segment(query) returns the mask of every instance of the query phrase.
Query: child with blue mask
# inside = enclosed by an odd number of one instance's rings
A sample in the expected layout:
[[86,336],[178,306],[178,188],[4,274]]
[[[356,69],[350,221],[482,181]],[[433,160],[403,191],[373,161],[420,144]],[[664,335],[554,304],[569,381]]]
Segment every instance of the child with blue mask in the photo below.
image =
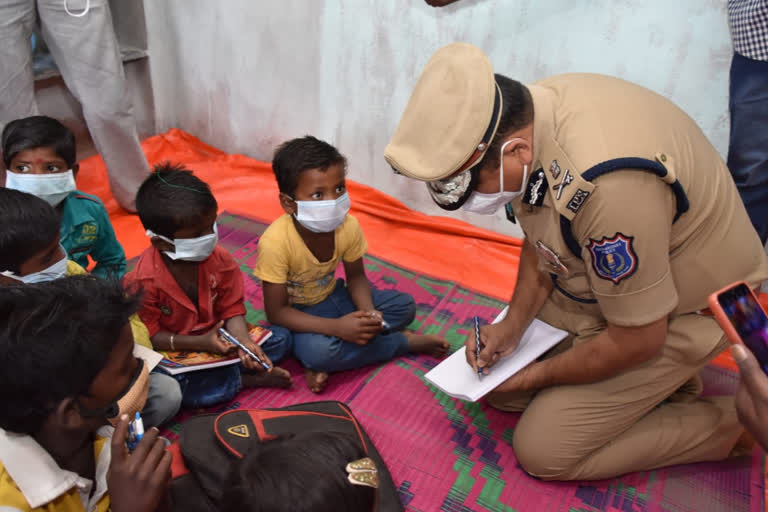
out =
[[[75,262],[67,259],[67,254],[59,242],[59,219],[53,207],[36,196],[8,188],[0,188],[0,218],[4,220],[0,225],[0,286],[41,283],[75,275],[83,275],[87,272]],[[175,380],[158,370],[149,367],[149,396],[142,413],[146,427],[161,425],[176,415],[181,405],[181,389]],[[145,356],[152,347],[147,329],[137,315],[133,314],[128,318],[135,344],[142,347],[136,349],[137,357]]]
[[[239,265],[226,250],[217,245],[218,235],[216,224],[218,205],[208,185],[182,166],[165,163],[158,166],[140,187],[135,201],[138,214],[151,244],[140,256],[135,268],[125,276],[126,284],[143,289],[144,299],[138,314],[147,326],[154,348],[167,351],[200,351],[221,354],[238,354],[242,363],[184,373],[175,376],[181,387],[184,407],[193,408],[205,407],[232,400],[242,388],[267,387],[289,387],[291,383],[290,373],[273,365],[291,352],[291,338],[288,330],[276,328],[270,338],[260,347],[250,340],[244,301],[244,284]],[[224,329],[267,364],[268,371],[242,351],[219,336],[220,327]]]
[[[262,281],[266,314],[271,323],[282,326],[292,331],[295,355],[304,364],[306,384],[314,392],[321,392],[327,383],[329,373],[348,370],[389,360],[410,352],[426,353],[438,357],[445,354],[449,345],[437,336],[416,334],[405,330],[415,316],[415,303],[410,295],[393,290],[379,290],[371,286],[364,272],[363,257],[367,250],[367,243],[357,219],[349,214],[350,202],[345,183],[346,160],[332,145],[309,136],[286,142],[277,149],[273,161],[273,168],[278,184],[280,202],[286,214],[272,223],[259,240],[257,265],[253,273]],[[340,263],[344,266],[346,281],[334,277]]]
[[2,132],[2,151],[5,167],[5,187],[29,193],[42,199],[55,208],[60,220],[60,240],[70,259],[84,268],[89,267],[89,257],[96,263],[92,270],[93,274],[99,277],[121,277],[125,271],[126,261],[123,249],[116,237],[103,203],[96,197],[77,190],[75,180],[79,167],[76,161],[76,148],[74,134],[57,120],[44,116],[33,116],[10,122]]

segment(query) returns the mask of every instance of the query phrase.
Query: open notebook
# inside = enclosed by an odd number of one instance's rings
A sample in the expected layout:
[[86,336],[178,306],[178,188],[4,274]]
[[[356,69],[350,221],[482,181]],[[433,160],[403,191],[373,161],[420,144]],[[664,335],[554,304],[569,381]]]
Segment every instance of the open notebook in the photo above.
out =
[[[474,402],[481,398],[533,361],[566,337],[568,333],[535,318],[531,324],[525,332],[519,345],[515,352],[499,360],[490,370],[490,374],[480,377],[466,361],[464,347],[458,350],[425,375],[426,379],[435,386],[447,394],[456,398]],[[499,322],[507,314],[507,307],[496,318],[493,323]]]

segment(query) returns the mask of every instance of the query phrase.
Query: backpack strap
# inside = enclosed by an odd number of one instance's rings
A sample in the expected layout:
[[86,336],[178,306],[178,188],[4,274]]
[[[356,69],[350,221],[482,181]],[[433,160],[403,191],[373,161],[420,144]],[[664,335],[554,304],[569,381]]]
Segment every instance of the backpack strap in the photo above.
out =
[[[583,179],[590,182],[599,177],[618,170],[639,170],[654,173],[671,187],[676,197],[676,213],[672,223],[677,221],[681,215],[689,210],[690,204],[684,189],[679,181],[671,170],[671,159],[664,154],[656,154],[656,161],[643,158],[631,157],[611,159],[595,165],[580,175]],[[571,228],[571,221],[561,214],[560,219],[560,227],[563,240],[574,255],[581,259],[581,247],[573,236]],[[665,162],[670,168],[663,165]]]

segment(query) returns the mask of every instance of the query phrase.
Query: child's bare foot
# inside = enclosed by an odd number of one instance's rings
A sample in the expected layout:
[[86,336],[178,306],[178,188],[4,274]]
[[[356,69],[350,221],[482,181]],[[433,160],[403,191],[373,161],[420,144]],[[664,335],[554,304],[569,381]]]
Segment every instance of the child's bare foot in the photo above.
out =
[[273,387],[285,389],[291,387],[292,381],[290,373],[286,370],[275,365],[270,373],[254,370],[241,370],[241,377],[243,388]]
[[444,357],[447,353],[450,347],[447,341],[436,335],[417,334],[413,332],[403,331],[408,341],[409,351],[415,353],[421,353],[429,355],[436,358]]
[[305,378],[307,385],[312,392],[318,393],[322,392],[325,388],[327,384],[328,378],[328,374],[325,372],[317,371],[309,369],[305,369]]

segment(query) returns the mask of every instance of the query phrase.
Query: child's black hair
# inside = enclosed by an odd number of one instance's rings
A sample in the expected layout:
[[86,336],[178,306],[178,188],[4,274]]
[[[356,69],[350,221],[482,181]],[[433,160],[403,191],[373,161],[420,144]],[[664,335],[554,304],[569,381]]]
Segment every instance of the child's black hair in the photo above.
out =
[[0,271],[10,271],[18,274],[21,265],[32,257],[48,247],[60,237],[60,221],[56,212],[50,204],[34,195],[19,191],[0,187]]
[[345,434],[331,432],[307,432],[271,441],[260,447],[250,450],[242,460],[234,466],[227,488],[224,492],[220,509],[247,512],[272,512],[280,510],[289,510],[293,512],[367,512],[373,510],[375,492],[374,488],[351,484],[347,479],[346,464],[365,456],[360,444]]
[[272,163],[273,170],[278,184],[279,191],[293,198],[298,184],[300,174],[305,171],[318,168],[324,171],[334,165],[346,166],[346,158],[333,146],[312,136],[308,135],[303,137],[290,140],[279,146],[275,152]]
[[59,157],[63,159],[71,169],[76,163],[76,148],[75,137],[72,131],[57,120],[47,116],[38,115],[15,120],[7,124],[4,129],[1,136],[3,158],[6,169],[10,167],[11,160],[21,151],[43,147],[51,147]]
[[136,198],[136,206],[139,217],[144,227],[160,235],[170,238],[180,229],[197,225],[204,217],[218,211],[218,204],[208,185],[197,177],[182,165],[168,162],[155,166],[154,171],[144,182],[139,189]]
[[130,315],[138,311],[139,296],[127,294],[118,281],[110,281],[88,276],[72,276],[38,284],[25,284],[0,287],[0,406],[0,427],[11,432],[30,434],[38,432],[51,412],[62,399],[85,394],[95,378],[104,367],[122,329],[128,325]]

